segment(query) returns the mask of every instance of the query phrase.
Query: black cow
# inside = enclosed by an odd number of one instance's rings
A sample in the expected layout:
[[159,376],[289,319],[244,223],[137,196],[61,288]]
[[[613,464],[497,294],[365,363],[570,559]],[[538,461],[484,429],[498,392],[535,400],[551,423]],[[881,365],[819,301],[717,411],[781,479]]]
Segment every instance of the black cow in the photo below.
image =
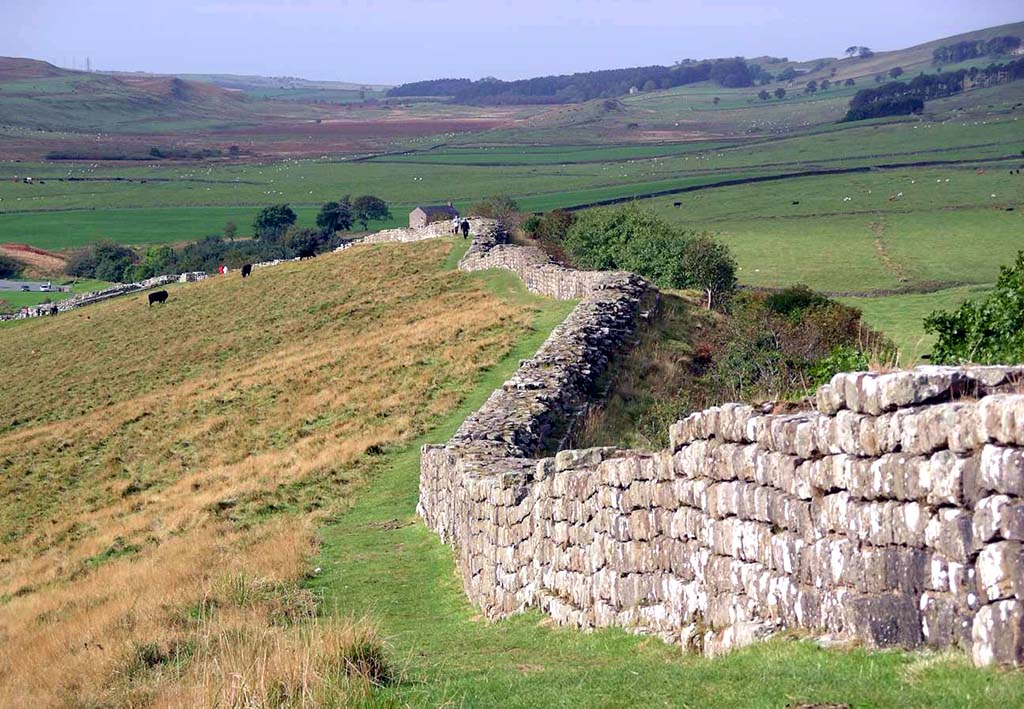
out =
[[682,206],[682,202],[674,202],[673,205],[675,208],[679,208]]
[[252,264],[246,264],[242,266],[241,273],[242,277],[245,278],[251,275],[252,269]]
[[166,290],[162,290],[154,292],[148,294],[148,305],[151,306],[155,303],[163,303],[167,300],[169,295]]

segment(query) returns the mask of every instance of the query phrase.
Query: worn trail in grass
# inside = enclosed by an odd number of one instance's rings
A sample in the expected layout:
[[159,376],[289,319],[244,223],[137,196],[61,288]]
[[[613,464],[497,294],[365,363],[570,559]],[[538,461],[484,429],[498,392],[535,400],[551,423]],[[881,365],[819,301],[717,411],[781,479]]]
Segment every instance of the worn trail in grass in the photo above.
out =
[[420,445],[447,440],[464,418],[513,372],[519,360],[532,354],[570,306],[529,297],[510,273],[488,273],[479,275],[507,297],[532,299],[541,304],[532,331],[500,364],[487,371],[461,406],[422,438],[384,458],[373,479],[350,509],[323,530],[318,575],[312,583],[339,613],[370,616],[390,641],[392,657],[402,674],[398,681],[378,693],[381,700],[416,706],[456,705],[469,706],[657,706],[776,707],[799,702],[847,702],[856,707],[921,706],[1011,706],[1024,694],[1024,676],[973,669],[963,655],[942,656],[894,652],[826,651],[809,642],[778,640],[714,660],[688,655],[655,639],[637,637],[618,630],[585,633],[553,626],[539,613],[531,612],[492,624],[483,619],[465,599],[450,552],[415,516]]

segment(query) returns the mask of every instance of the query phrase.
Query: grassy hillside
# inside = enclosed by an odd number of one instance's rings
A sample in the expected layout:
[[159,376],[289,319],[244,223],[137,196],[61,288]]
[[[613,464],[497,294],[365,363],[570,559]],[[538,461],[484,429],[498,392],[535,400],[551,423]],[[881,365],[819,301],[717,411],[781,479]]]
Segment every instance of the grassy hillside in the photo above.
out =
[[366,689],[364,673],[344,670],[371,629],[347,616],[337,622],[316,620],[314,598],[296,584],[312,569],[307,557],[315,549],[312,521],[339,513],[358,496],[367,474],[388,451],[418,436],[455,408],[481,375],[530,330],[537,313],[553,313],[542,326],[563,318],[567,306],[490,288],[488,279],[459,274],[443,264],[450,245],[439,242],[409,246],[367,247],[256,272],[251,279],[223,278],[173,287],[167,305],[150,309],[137,296],[5,329],[0,354],[5,377],[0,385],[0,497],[0,633],[0,704],[7,706],[237,703],[298,704],[305,692],[321,704],[336,705]]

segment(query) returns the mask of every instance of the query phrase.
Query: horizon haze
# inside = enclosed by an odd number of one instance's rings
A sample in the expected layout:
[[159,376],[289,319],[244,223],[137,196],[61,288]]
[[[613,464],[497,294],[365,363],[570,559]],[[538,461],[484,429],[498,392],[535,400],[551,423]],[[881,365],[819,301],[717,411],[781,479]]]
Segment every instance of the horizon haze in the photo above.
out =
[[697,0],[644,0],[632,3],[528,0],[491,3],[351,0],[342,3],[319,0],[207,0],[157,1],[145,6],[125,0],[102,0],[89,6],[67,0],[13,0],[7,8],[9,33],[0,39],[0,55],[40,59],[69,68],[84,68],[88,57],[93,70],[154,72],[163,74],[218,73],[284,76],[390,85],[444,77],[515,79],[630,66],[665,65],[687,58],[782,56],[803,60],[839,55],[852,43],[881,51],[903,48],[954,34],[1022,20],[1024,13],[1016,0],[945,0],[893,3],[867,0],[837,23],[833,6],[807,0],[769,3]]

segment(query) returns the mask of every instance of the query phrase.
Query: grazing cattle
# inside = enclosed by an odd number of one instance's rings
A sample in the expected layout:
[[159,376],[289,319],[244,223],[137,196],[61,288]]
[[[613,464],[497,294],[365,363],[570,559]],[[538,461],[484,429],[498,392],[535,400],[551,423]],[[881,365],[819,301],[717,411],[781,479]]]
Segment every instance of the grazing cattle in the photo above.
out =
[[244,264],[241,269],[241,274],[243,278],[250,276],[252,271],[252,264]]
[[800,203],[800,201],[798,200],[792,201],[791,205],[799,205]]
[[679,208],[682,206],[682,202],[674,202],[673,205],[675,208]]
[[161,290],[148,294],[148,305],[151,306],[155,303],[164,303],[168,298],[169,293],[165,290]]

